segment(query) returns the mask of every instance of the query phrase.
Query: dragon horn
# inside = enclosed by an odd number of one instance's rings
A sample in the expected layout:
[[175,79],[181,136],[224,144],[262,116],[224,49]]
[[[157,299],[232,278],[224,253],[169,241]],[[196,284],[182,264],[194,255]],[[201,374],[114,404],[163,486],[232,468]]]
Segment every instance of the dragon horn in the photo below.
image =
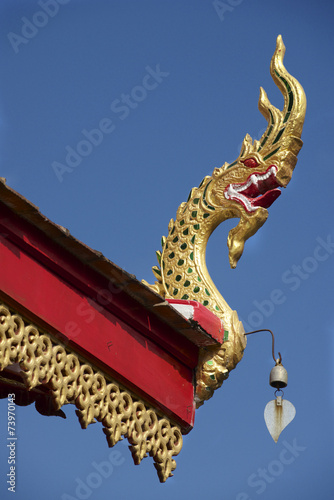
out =
[[[284,98],[284,109],[281,111],[271,104],[266,93],[261,86],[260,88],[259,109],[268,122],[267,129],[259,141],[254,141],[253,147],[248,149],[252,149],[260,153],[265,161],[272,156],[277,160],[288,161],[291,169],[293,169],[297,161],[296,157],[303,144],[300,138],[304,121],[306,109],[306,99],[304,91],[302,87],[298,81],[288,73],[283,64],[283,60],[285,52],[285,47],[281,35],[277,37],[276,49],[271,61],[270,72],[274,81],[282,93]],[[284,178],[282,184],[286,184],[290,179],[284,182]]]

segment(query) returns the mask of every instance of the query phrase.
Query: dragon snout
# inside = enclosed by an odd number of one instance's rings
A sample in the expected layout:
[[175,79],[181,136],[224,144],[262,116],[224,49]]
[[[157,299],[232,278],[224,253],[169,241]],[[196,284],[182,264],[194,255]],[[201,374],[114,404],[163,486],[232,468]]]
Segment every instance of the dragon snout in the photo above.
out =
[[292,177],[293,169],[290,165],[284,164],[278,169],[276,176],[276,179],[279,185],[284,188],[287,186],[290,181]]
[[297,157],[292,151],[286,151],[279,155],[279,160],[277,163],[278,169],[277,167],[276,179],[279,185],[285,188],[290,181],[292,177],[293,171],[297,162]]

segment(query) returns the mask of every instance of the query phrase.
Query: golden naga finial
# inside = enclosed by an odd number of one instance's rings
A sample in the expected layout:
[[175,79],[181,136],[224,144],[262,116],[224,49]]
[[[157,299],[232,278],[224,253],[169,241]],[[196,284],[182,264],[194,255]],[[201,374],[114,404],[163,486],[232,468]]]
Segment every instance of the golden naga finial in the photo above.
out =
[[157,252],[159,266],[152,267],[157,280],[155,285],[147,285],[163,297],[185,300],[191,299],[200,302],[222,319],[225,328],[228,332],[228,340],[220,347],[202,353],[201,366],[197,373],[196,398],[198,406],[211,397],[214,390],[218,388],[241,359],[246,345],[244,330],[236,312],[231,309],[215,287],[207,270],[205,259],[206,245],[211,234],[220,223],[230,218],[240,218],[238,225],[229,232],[228,242],[230,266],[234,269],[243,252],[245,241],[263,225],[269,215],[267,209],[281,194],[280,188],[287,186],[297,161],[297,154],[302,146],[301,135],[306,109],[306,100],[304,90],[297,80],[288,73],[283,64],[285,49],[281,36],[278,36],[275,52],[271,61],[270,71],[274,81],[284,95],[284,107],[282,112],[271,104],[264,90],[260,88],[259,109],[268,122],[268,127],[259,141],[252,141],[251,137],[247,134],[243,142],[239,157],[231,164],[226,163],[220,168],[216,168],[211,176],[206,176],[198,188],[192,188],[187,202],[181,204],[177,212],[176,219],[170,220],[168,238],[162,237],[162,251]]

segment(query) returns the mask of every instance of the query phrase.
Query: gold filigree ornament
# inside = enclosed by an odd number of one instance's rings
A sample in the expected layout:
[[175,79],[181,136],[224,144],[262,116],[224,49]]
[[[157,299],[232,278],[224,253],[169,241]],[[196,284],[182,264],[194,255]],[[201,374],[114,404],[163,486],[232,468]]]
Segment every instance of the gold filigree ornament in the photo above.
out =
[[148,454],[153,457],[160,481],[164,483],[176,467],[174,457],[182,450],[182,430],[176,425],[172,425],[170,421],[117,382],[96,369],[63,346],[51,334],[41,333],[37,327],[24,320],[21,315],[14,313],[5,304],[0,304],[0,372],[18,362],[26,388],[30,390],[42,385],[47,388],[52,399],[55,410],[59,410],[63,405],[71,403],[77,407],[76,413],[83,429],[96,421],[101,422],[110,448],[125,436],[128,440],[134,463],[139,464]]
[[203,351],[196,379],[196,401],[198,407],[213,395],[214,390],[220,386],[241,359],[246,345],[245,332],[236,312],[231,309],[216,288],[207,270],[205,259],[206,246],[210,235],[221,222],[231,218],[240,218],[238,225],[230,231],[227,242],[229,250],[230,267],[235,268],[243,252],[245,241],[257,232],[267,219],[268,213],[267,209],[281,193],[280,188],[287,186],[297,161],[297,154],[302,146],[301,135],[306,109],[306,97],[303,89],[297,80],[288,73],[283,64],[285,49],[281,36],[278,35],[275,52],[271,61],[270,72],[274,81],[284,96],[284,107],[282,112],[269,102],[266,92],[260,88],[259,109],[268,122],[267,128],[260,140],[254,140],[247,134],[243,142],[239,157],[231,164],[226,163],[220,168],[215,168],[211,176],[206,176],[198,187],[191,190],[188,200],[178,208],[175,221],[171,220],[168,227],[168,236],[162,238],[162,251],[157,252],[159,265],[152,268],[157,280],[154,285],[147,285],[163,297],[185,300],[197,300],[222,319],[228,338],[219,348]]

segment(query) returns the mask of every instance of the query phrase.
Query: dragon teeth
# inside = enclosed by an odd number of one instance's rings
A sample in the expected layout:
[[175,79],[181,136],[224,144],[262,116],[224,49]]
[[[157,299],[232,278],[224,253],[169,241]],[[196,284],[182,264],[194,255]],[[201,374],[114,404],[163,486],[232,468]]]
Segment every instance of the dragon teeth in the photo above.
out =
[[[233,186],[234,191],[239,192],[239,191],[243,191],[248,188],[251,184],[253,184],[257,185],[259,181],[263,181],[267,179],[272,175],[276,173],[277,169],[275,166],[271,166],[265,174],[257,174],[255,173],[251,175],[249,179],[245,185],[237,185],[237,184]],[[231,184],[229,188],[232,186]]]

